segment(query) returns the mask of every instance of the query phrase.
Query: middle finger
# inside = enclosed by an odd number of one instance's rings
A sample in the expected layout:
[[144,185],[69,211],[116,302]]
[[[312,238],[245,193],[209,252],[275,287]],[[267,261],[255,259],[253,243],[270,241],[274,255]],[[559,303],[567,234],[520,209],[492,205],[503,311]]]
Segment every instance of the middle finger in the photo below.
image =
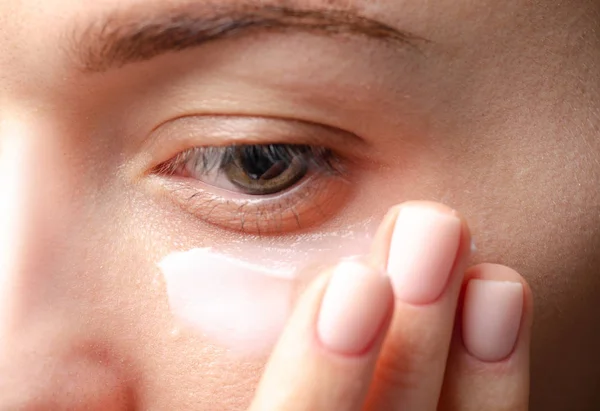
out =
[[421,202],[411,202],[400,206],[390,212],[378,236],[385,241],[375,241],[375,244],[390,244],[389,249],[374,250],[375,257],[386,265],[394,287],[396,302],[391,326],[378,362],[374,380],[367,402],[367,409],[391,411],[397,410],[426,411],[436,411],[443,382],[459,294],[471,247],[471,237],[466,222],[452,209],[435,203]]

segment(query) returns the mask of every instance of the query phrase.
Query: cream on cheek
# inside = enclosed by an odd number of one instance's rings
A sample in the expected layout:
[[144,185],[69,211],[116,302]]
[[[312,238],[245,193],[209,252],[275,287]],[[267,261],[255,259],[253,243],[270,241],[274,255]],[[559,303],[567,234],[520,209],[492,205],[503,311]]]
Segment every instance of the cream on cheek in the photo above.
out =
[[[203,248],[170,254],[158,264],[164,276],[170,307],[175,318],[183,325],[199,333],[211,342],[223,347],[233,354],[248,356],[261,356],[267,354],[277,340],[290,314],[300,289],[317,274],[305,269],[308,265],[317,265],[327,261],[362,254],[368,247],[370,235],[349,235],[345,237],[320,238],[311,247],[281,247],[278,252],[271,247],[263,247],[253,250],[249,247],[235,252],[235,256],[219,252],[215,249]],[[311,250],[310,260],[306,258],[307,249]],[[277,261],[273,256],[280,257]],[[324,247],[327,242],[330,246]]]
[[218,253],[211,249],[195,249],[187,252],[174,253],[166,257],[159,265],[164,275],[170,306],[173,313],[182,323],[197,330],[210,340],[231,350],[247,352],[251,354],[258,354],[265,351],[281,330],[289,313],[294,282],[290,280],[286,271],[281,273]]

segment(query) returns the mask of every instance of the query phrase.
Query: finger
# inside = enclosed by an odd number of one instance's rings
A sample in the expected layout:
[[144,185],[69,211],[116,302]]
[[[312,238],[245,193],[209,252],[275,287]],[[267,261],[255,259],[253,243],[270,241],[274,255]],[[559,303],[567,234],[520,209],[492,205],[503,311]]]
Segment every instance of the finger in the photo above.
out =
[[[471,247],[471,238],[466,222],[454,211],[440,204],[412,201],[392,211],[376,240],[379,251],[374,252],[380,261],[387,262],[387,269],[393,283],[395,295],[395,307],[391,326],[378,363],[372,388],[367,401],[370,409],[432,411],[436,409],[443,382],[448,353],[452,337],[457,304],[464,272]],[[385,244],[390,244],[389,251]]]
[[440,406],[441,411],[524,411],[528,410],[529,392],[529,363],[531,328],[533,313],[533,301],[531,291],[524,279],[512,269],[500,265],[484,264],[471,268],[466,275],[461,320],[456,329],[455,337],[452,344]]
[[360,410],[369,387],[377,358],[390,321],[393,307],[393,295],[389,279],[380,271],[356,262],[343,262],[329,274],[325,274],[314,282],[303,295],[271,357],[256,394],[251,410],[260,411],[351,411]]

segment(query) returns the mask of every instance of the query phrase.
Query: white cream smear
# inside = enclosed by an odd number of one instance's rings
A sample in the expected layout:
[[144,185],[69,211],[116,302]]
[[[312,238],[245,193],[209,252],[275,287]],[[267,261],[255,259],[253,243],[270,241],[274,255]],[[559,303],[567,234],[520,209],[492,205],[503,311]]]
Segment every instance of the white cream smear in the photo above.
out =
[[184,252],[176,252],[169,255],[158,264],[164,276],[171,311],[176,319],[200,334],[210,342],[219,345],[234,354],[257,356],[267,355],[279,337],[291,312],[300,288],[311,279],[300,277],[301,269],[312,261],[318,262],[324,259],[341,258],[364,253],[371,236],[358,241],[351,236],[346,238],[337,237],[329,238],[336,246],[334,250],[321,248],[311,251],[310,259],[296,247],[286,247],[279,250],[271,247],[262,247],[253,252],[235,252],[236,256],[243,255],[243,259],[220,253],[211,248],[200,248]]
[[196,328],[209,340],[229,349],[257,355],[267,351],[278,337],[289,315],[294,291],[291,271],[275,271],[227,256],[217,253],[210,249],[206,248],[171,254],[159,263],[165,279],[170,307],[174,315],[186,325]]

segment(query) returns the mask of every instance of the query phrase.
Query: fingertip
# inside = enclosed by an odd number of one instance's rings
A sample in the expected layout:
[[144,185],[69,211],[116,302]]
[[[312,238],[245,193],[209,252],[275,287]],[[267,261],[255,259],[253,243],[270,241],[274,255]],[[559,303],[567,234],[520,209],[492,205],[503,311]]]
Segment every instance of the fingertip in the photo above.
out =
[[328,285],[322,300],[317,326],[317,333],[322,346],[333,353],[346,356],[359,356],[370,352],[385,331],[384,325],[393,307],[393,294],[389,279],[380,271],[358,262],[344,261],[336,267]]
[[532,306],[531,292],[525,279],[516,271],[506,266],[485,263],[475,266],[466,271],[463,285],[463,289],[452,346],[448,360],[449,367],[447,371],[441,402],[441,409],[511,410],[528,410],[530,377],[530,353]]
[[482,263],[468,269],[465,274],[464,283],[466,285],[473,279],[491,280],[502,281],[519,282],[523,288],[523,324],[530,327],[533,321],[534,307],[534,303],[533,292],[527,280],[517,271],[507,266],[493,263]]
[[521,347],[529,345],[529,337],[532,320],[533,300],[530,287],[525,279],[516,271],[506,266],[495,264],[481,264],[469,269],[465,276],[461,316],[462,341],[468,353],[477,359],[484,362],[499,362],[508,358]]
[[390,246],[398,218],[403,209],[428,209],[435,212],[455,217],[460,220],[461,231],[457,257],[457,262],[466,264],[467,260],[474,251],[474,247],[470,228],[465,216],[458,211],[450,207],[440,203],[429,201],[409,201],[397,205],[389,209],[382,221],[377,231],[372,244],[369,260],[372,265],[385,271],[387,271],[390,254]]
[[[387,332],[394,303],[389,279],[379,271],[367,265],[351,261],[343,261],[331,269],[327,269],[312,282],[301,297],[288,323],[267,364],[252,405],[257,410],[321,410],[340,409],[358,411],[366,396],[381,346]],[[331,395],[333,391],[344,394]]]
[[511,355],[515,347],[521,326],[523,309],[523,287],[519,282],[499,281],[474,279],[469,282],[465,294],[462,324],[463,342],[468,352],[474,357],[484,362],[498,362]]

